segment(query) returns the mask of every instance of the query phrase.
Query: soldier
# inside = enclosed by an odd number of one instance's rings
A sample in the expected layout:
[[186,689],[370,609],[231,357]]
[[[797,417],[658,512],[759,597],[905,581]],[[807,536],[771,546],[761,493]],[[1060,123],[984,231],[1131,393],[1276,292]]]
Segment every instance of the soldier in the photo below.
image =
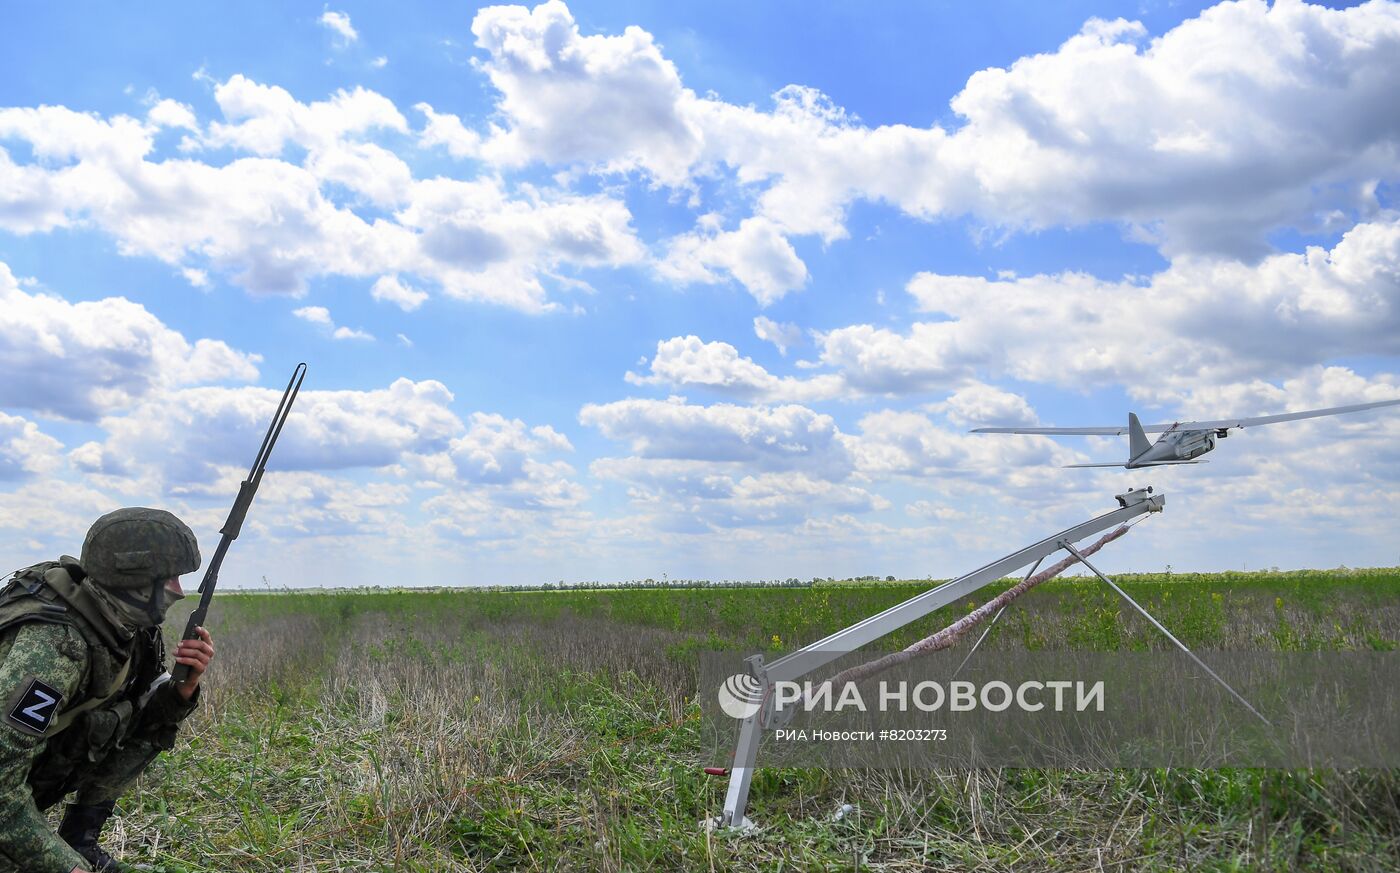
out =
[[[169,681],[160,627],[169,604],[184,596],[177,577],[198,569],[201,561],[194,533],[174,515],[162,510],[129,507],[104,515],[92,526],[83,543],[80,561],[67,556],[18,571],[0,596],[0,738],[0,870],[33,873],[103,873],[135,869],[114,860],[97,842],[118,798],[161,751],[172,748],[178,725],[197,705],[200,680],[214,653],[210,635],[200,627],[199,639],[180,642],[174,661],[190,666],[190,678],[178,686]],[[74,793],[57,833],[50,828],[42,811]]]

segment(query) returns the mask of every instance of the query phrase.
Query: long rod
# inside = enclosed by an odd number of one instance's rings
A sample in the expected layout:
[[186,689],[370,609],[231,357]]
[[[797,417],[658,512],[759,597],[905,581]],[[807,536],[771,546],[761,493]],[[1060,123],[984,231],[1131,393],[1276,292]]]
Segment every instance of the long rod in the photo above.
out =
[[[306,374],[306,363],[299,363],[294,370],[261,443],[247,477],[240,485],[238,494],[221,530],[221,539],[207,566],[199,587],[200,601],[189,617],[182,639],[196,639],[196,629],[204,623],[216,586],[221,566],[231,544],[238,536],[266,468],[266,464],[289,415]],[[179,664],[172,671],[174,682],[183,682],[190,672],[187,665]]]
[[1117,509],[1054,535],[887,609],[781,658],[767,666],[769,678],[774,682],[795,680],[885,635],[1058,550],[1062,540],[1079,540],[1148,512],[1160,511],[1164,505],[1164,494],[1148,495],[1144,492],[1130,492],[1134,499]]
[[1218,675],[1158,621],[1144,608],[1111,579],[1101,572],[1079,553],[1072,543],[1067,540],[1060,543],[1064,548],[1079,559],[1081,563],[1096,575],[1146,619],[1213,679],[1224,688],[1247,709],[1267,725],[1273,727],[1272,723],[1252,706],[1249,702]]
[[[953,673],[951,678],[956,678],[971,659],[997,622],[1006,610],[1008,606],[1004,605],[999,608],[960,664]],[[1043,562],[1043,558],[1035,562],[1022,580],[1023,582],[1031,577]]]

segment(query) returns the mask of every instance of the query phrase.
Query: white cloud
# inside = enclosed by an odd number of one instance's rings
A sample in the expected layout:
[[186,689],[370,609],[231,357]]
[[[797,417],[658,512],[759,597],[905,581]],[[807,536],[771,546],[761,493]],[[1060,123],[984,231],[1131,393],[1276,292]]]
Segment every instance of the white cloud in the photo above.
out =
[[772,343],[778,350],[780,354],[786,356],[788,349],[797,345],[802,341],[802,331],[797,325],[788,323],[780,323],[761,315],[756,316],[753,323],[755,334],[759,339]]
[[120,505],[112,497],[85,484],[77,484],[50,477],[32,479],[6,493],[0,503],[0,529],[25,533],[42,540],[41,544],[49,554],[74,553],[81,544],[83,536],[96,518]]
[[527,477],[526,464],[534,453],[545,451],[572,451],[572,446],[566,438],[551,427],[543,426],[528,429],[523,421],[494,414],[474,413],[467,433],[452,441],[449,452],[459,475],[466,481],[488,484],[501,484]]
[[61,463],[61,443],[40,431],[37,425],[21,417],[8,415],[0,411],[0,481],[29,478],[34,475],[52,473]]
[[168,98],[157,101],[147,112],[147,120],[153,125],[163,128],[185,129],[190,131],[197,132],[199,127],[195,114],[189,105]]
[[[58,107],[0,109],[0,135],[29,142],[34,160],[18,165],[0,148],[0,227],[23,235],[78,225],[94,226],[114,235],[123,254],[155,257],[195,277],[213,268],[254,292],[300,295],[312,276],[367,278],[399,274],[439,284],[448,295],[540,312],[556,308],[542,279],[575,267],[614,266],[638,262],[647,254],[630,226],[631,216],[623,202],[603,194],[581,196],[523,186],[517,196],[495,177],[466,183],[444,178],[414,180],[407,164],[385,145],[365,138],[407,134],[407,123],[388,99],[362,88],[338,92],[329,99],[304,105],[283,89],[237,75],[215,86],[215,97],[225,117],[188,141],[187,154],[217,148],[245,154],[216,166],[192,159],[149,161],[158,128],[121,115],[106,119]],[[301,166],[280,158],[290,145],[304,150]],[[360,214],[365,209],[394,210],[392,218]]]
[[419,137],[419,145],[428,148],[441,145],[446,148],[450,155],[457,158],[470,158],[479,156],[481,144],[481,135],[466,128],[458,116],[444,113],[440,114],[435,112],[430,104],[421,101],[413,107],[426,117],[427,122]]
[[[449,407],[453,397],[442,383],[430,380],[418,382],[400,378],[384,389],[364,391],[302,391],[277,446],[277,469],[319,471],[385,467],[412,461],[412,456],[443,452],[464,427]],[[152,468],[171,485],[201,485],[216,481],[220,467],[246,467],[282,394],[280,388],[184,388],[148,399],[125,414],[104,417],[100,424],[109,435],[102,449],[103,455],[123,459],[128,466]]]
[[1002,390],[993,386],[978,382],[973,382],[957,390],[944,401],[931,405],[930,409],[941,412],[953,423],[964,427],[985,426],[1033,426],[1039,423],[1037,415],[1023,396]]
[[885,410],[866,415],[859,421],[861,436],[851,443],[857,466],[862,473],[879,478],[897,475],[924,478],[972,478],[1005,481],[1019,473],[1037,471],[1078,461],[1076,456],[1047,437],[1001,438],[968,434],[939,427],[920,413]]
[[192,286],[198,288],[209,288],[210,282],[206,271],[194,268],[182,268],[180,272],[182,276]]
[[862,488],[798,472],[745,474],[740,470],[704,462],[627,458],[598,460],[589,468],[598,479],[628,482],[630,500],[646,514],[641,521],[655,530],[677,533],[743,532],[767,528],[793,528],[811,519],[838,513],[865,513],[889,507],[887,500]]
[[232,380],[243,381],[257,378],[259,357],[236,351],[220,340],[200,339],[191,343],[140,305],[117,296],[72,304],[56,296],[28,292],[21,288],[7,265],[0,261],[0,371],[11,376],[0,380],[0,406],[29,409],[75,419],[92,419],[105,412],[124,407],[163,387]]
[[411,204],[395,216],[402,226],[420,232],[415,238],[421,254],[414,271],[437,282],[448,295],[464,299],[496,301],[527,311],[544,311],[557,307],[549,299],[539,276],[566,263],[582,266],[619,266],[640,261],[646,253],[630,225],[631,216],[624,204],[606,196],[551,195],[531,191],[529,200],[511,200],[496,180],[465,181],[437,178],[415,183]]
[[522,421],[495,414],[473,413],[464,434],[452,440],[446,454],[456,481],[474,489],[485,489],[494,504],[522,510],[560,510],[576,507],[586,495],[582,487],[573,481],[574,469],[565,462],[544,460],[550,454],[574,451],[568,439],[550,426],[529,427]]
[[405,311],[410,312],[419,308],[428,298],[428,294],[404,283],[396,276],[385,276],[378,278],[371,289],[371,296],[376,300],[393,303]]
[[375,338],[370,334],[362,330],[336,325],[328,309],[320,306],[305,306],[292,311],[293,316],[324,328],[331,338],[337,340],[364,340],[371,341]]
[[957,324],[950,322],[914,323],[907,334],[868,325],[856,325],[816,334],[822,363],[836,368],[854,391],[871,394],[907,394],[957,386],[972,376],[975,365],[988,363],[993,353],[992,349],[964,339]]
[[360,36],[352,25],[350,17],[347,13],[327,9],[318,20],[320,24],[333,32],[338,38],[342,45],[346,45],[356,42]]
[[813,476],[838,481],[849,473],[852,463],[844,437],[831,417],[797,405],[747,407],[730,404],[699,406],[686,403],[683,398],[674,397],[665,401],[628,399],[605,404],[586,404],[578,417],[583,425],[595,427],[609,439],[628,442],[631,451],[640,458],[743,463],[749,472],[803,471]]
[[1303,254],[1274,254],[1254,266],[1235,261],[1180,259],[1144,284],[1102,281],[1078,272],[993,281],[977,277],[919,274],[907,286],[921,309],[952,320],[914,324],[906,335],[861,325],[821,336],[822,358],[855,384],[908,392],[926,384],[949,383],[974,371],[1070,387],[1120,384],[1139,399],[1166,403],[1194,386],[1279,377],[1345,355],[1400,355],[1400,220],[1388,217],[1350,229],[1333,249],[1310,248]]
[[960,127],[862,126],[812,88],[790,86],[777,93],[768,113],[693,94],[647,32],[632,26],[619,36],[582,35],[564,3],[483,8],[472,25],[505,122],[483,145],[483,155],[501,164],[580,162],[603,171],[641,169],[662,184],[683,187],[722,164],[758,191],[758,215],[785,233],[843,237],[845,207],[859,199],[887,202],[920,219],[973,213],[989,224],[1018,228],[1123,221],[1173,254],[1197,252],[1263,253],[1270,229],[1327,225],[1333,212],[1364,214],[1376,207],[1373,179],[1394,179],[1400,169],[1395,126],[1376,123],[1376,113],[1400,87],[1400,69],[1390,61],[1400,49],[1400,6],[1376,2],[1340,11],[1302,3],[1223,2],[1150,41],[1138,22],[1090,20],[1056,50],[974,73],[951,103]]
[[620,169],[641,165],[661,180],[675,185],[685,182],[702,135],[676,106],[694,100],[694,95],[682,86],[674,65],[663,57],[649,33],[631,26],[620,36],[581,36],[567,6],[555,0],[530,9],[518,6],[497,6],[480,9],[471,25],[478,46],[490,55],[482,66],[501,96],[498,107],[510,122],[509,128],[496,130],[482,148],[486,157],[500,164],[521,164],[535,159],[564,164],[585,161]]
[[205,145],[213,147],[229,146],[264,157],[278,156],[289,143],[309,149],[325,149],[354,136],[362,136],[375,131],[408,133],[407,121],[388,98],[362,87],[336,91],[329,100],[305,104],[298,101],[284,88],[257,83],[240,74],[236,74],[215,86],[213,95],[226,121],[211,123],[205,136]]
[[808,380],[775,376],[749,358],[741,356],[732,345],[722,342],[704,342],[694,335],[659,341],[656,354],[650,362],[650,375],[645,376],[630,372],[624,375],[627,382],[638,385],[661,385],[680,388],[703,388],[739,397],[758,399],[770,402],[819,400],[841,396],[846,389],[840,377],[826,374]]
[[805,284],[808,277],[807,269],[778,225],[764,218],[747,218],[733,231],[721,231],[715,222],[702,222],[695,232],[677,237],[670,241],[666,258],[658,264],[658,271],[665,278],[682,283],[697,282],[713,283],[720,280],[717,270],[732,277],[746,288],[762,306],[768,306]]
[[388,56],[376,56],[371,62],[371,66],[376,69],[381,69],[388,65],[389,61]]
[[966,517],[964,513],[952,507],[926,500],[917,500],[905,506],[905,513],[914,517],[930,519],[941,522],[953,522]]
[[293,310],[292,314],[296,317],[314,324],[329,326],[333,325],[329,310],[325,307],[317,306],[308,306]]

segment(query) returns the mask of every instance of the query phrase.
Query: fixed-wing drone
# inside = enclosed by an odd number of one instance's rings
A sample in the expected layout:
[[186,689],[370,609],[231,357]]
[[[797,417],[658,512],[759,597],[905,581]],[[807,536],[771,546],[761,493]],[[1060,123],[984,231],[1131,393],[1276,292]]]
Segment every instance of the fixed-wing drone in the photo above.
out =
[[[1250,427],[1309,418],[1358,412],[1381,407],[1400,405],[1400,399],[1250,418],[1235,418],[1210,421],[1195,421],[1143,426],[1135,414],[1129,412],[1127,425],[1116,427],[989,427],[973,429],[972,433],[994,433],[1060,435],[1117,435],[1128,434],[1130,455],[1127,461],[1065,465],[1069,467],[1122,467],[1130,469],[1164,465],[1205,463],[1194,459],[1216,448],[1217,439],[1226,438],[1230,429]],[[1162,433],[1161,437],[1150,443],[1146,433]]]

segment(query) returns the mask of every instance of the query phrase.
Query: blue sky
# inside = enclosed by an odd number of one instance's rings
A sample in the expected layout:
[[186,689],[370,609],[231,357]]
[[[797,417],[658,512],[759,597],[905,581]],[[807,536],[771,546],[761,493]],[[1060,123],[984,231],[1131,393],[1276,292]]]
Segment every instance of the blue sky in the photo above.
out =
[[[1062,470],[1060,464],[1118,458],[1122,441],[968,436],[978,424],[1116,424],[1133,408],[1149,419],[1210,418],[1400,398],[1400,222],[1392,197],[1400,166],[1400,6],[1236,3],[866,4],[852,11],[795,4],[552,3],[532,7],[351,4],[147,5],[140,20],[100,5],[24,8],[0,36],[5,67],[0,118],[0,548],[17,562],[75,548],[97,514],[128,503],[164,506],[188,516],[209,548],[290,367],[308,361],[307,391],[225,578],[246,585],[473,584],[652,577],[946,576],[1103,508],[1142,472]],[[1153,472],[1170,508],[1114,550],[1122,569],[1396,564],[1397,415],[1384,412],[1238,433],[1202,466]]]

